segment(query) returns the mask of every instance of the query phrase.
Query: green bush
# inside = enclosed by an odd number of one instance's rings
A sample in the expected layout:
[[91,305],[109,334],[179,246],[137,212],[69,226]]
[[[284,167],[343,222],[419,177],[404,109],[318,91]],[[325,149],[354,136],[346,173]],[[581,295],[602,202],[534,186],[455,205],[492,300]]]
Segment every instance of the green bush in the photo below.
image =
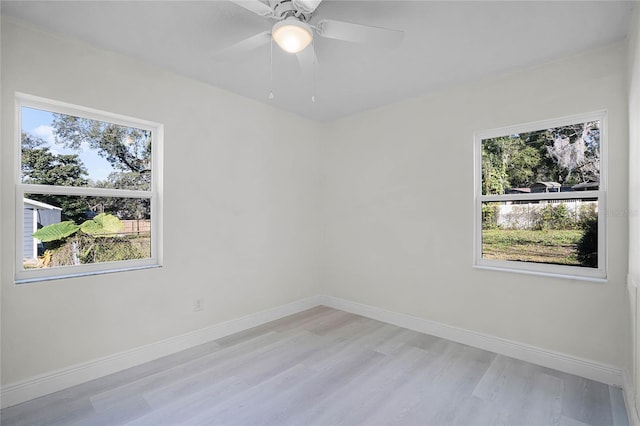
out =
[[[84,235],[77,235],[68,239],[60,246],[50,251],[52,254],[51,266],[65,266],[77,264],[86,264],[138,259],[142,259],[150,257],[150,237],[128,236],[121,236],[99,237]],[[74,260],[74,252],[78,257]]]
[[583,266],[598,268],[598,224],[597,217],[594,218],[588,218],[583,221],[584,232],[577,245],[578,259]]
[[500,207],[500,203],[484,203],[482,206],[482,229],[498,229],[498,219]]
[[46,244],[46,256],[43,257],[42,267],[55,266],[62,266],[97,263],[146,258],[150,257],[150,239],[148,235],[125,235],[120,233],[124,225],[115,215],[102,213],[78,225],[71,221],[67,221],[49,225],[41,228],[32,235]]
[[561,203],[557,204],[547,204],[541,209],[537,218],[534,228],[538,230],[558,230],[575,228],[575,221],[572,220],[570,213],[565,203]]
[[577,222],[580,229],[587,229],[592,221],[597,221],[597,213],[595,204],[582,204],[579,209],[578,214],[578,218]]

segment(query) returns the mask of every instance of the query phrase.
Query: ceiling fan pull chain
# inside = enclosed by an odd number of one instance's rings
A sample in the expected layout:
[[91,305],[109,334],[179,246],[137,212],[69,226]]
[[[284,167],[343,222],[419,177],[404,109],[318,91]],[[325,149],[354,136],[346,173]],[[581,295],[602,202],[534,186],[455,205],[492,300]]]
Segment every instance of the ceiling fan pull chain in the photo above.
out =
[[[315,57],[312,63],[312,94],[311,99],[312,103],[316,103],[315,90],[315,74],[316,62]],[[315,40],[312,40],[312,47],[315,52]]]
[[275,97],[273,91],[273,39],[271,39],[270,42],[270,91],[268,95],[268,99],[272,101]]

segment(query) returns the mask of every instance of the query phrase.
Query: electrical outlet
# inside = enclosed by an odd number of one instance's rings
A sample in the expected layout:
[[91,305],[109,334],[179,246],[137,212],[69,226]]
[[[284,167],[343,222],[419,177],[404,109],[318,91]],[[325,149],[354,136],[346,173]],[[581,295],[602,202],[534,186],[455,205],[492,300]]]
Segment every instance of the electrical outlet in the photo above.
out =
[[194,312],[202,311],[204,308],[204,300],[201,298],[197,298],[199,299],[195,299],[194,304]]

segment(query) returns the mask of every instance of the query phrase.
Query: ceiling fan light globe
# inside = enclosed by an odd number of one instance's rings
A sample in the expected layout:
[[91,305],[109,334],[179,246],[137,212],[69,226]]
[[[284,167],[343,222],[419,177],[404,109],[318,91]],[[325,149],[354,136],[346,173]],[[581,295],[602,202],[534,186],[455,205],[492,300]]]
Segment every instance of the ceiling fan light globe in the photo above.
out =
[[280,48],[289,53],[297,53],[305,49],[310,44],[313,39],[313,36],[311,27],[305,23],[295,19],[286,19],[275,24],[272,31],[273,40],[277,43]]

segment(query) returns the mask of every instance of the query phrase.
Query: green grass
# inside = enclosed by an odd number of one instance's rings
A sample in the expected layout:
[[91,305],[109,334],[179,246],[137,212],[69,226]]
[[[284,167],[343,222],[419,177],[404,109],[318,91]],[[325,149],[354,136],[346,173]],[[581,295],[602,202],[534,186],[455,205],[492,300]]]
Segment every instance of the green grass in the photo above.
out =
[[483,247],[483,258],[492,259],[568,265],[580,265],[577,256],[577,245],[584,231],[580,230],[509,230],[493,229],[482,231]]

